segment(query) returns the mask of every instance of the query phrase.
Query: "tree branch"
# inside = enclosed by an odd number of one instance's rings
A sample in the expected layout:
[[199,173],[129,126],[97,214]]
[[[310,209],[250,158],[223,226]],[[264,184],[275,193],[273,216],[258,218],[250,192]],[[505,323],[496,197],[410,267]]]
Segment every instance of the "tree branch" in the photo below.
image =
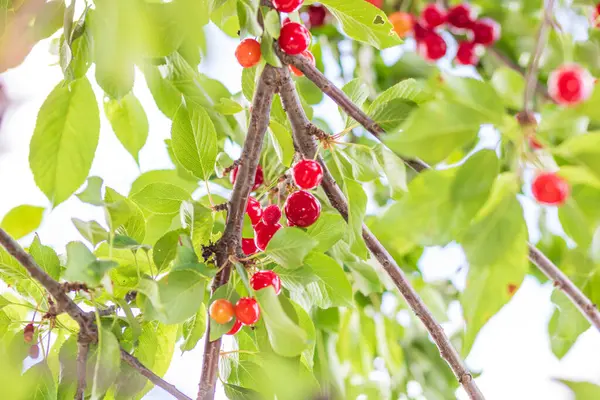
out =
[[[267,64],[258,83],[254,97],[248,131],[241,157],[241,162],[230,199],[225,228],[223,235],[217,244],[216,255],[217,265],[223,269],[215,278],[213,284],[213,291],[228,282],[231,271],[229,256],[238,254],[241,250],[241,237],[242,227],[247,201],[253,185],[256,170],[258,165],[264,137],[268,127],[271,107],[273,97],[278,87],[279,75],[279,70]],[[207,321],[201,379],[199,385],[198,400],[210,400],[214,399],[221,339],[210,342],[210,316]]]
[[[25,268],[34,279],[41,283],[48,292],[53,296],[56,301],[56,308],[67,313],[73,319],[77,322],[80,328],[78,339],[78,346],[79,348],[77,360],[78,370],[78,391],[82,385],[85,391],[85,377],[81,376],[81,361],[84,357],[86,350],[82,350],[82,343],[93,343],[97,342],[98,336],[93,313],[89,314],[83,311],[65,292],[63,286],[46,273],[43,269],[39,267],[31,255],[30,255],[9,235],[4,230],[0,228],[0,245]],[[141,374],[147,377],[156,385],[164,389],[179,399],[186,400],[191,400],[191,399],[175,389],[169,384],[162,379],[151,372],[138,360],[121,348],[121,359],[125,361],[129,364]],[[148,372],[153,375],[153,380],[148,376]]]
[[75,396],[75,400],[84,400],[85,396],[86,382],[86,366],[89,349],[89,340],[80,336],[78,339],[77,370],[78,379],[77,382],[77,388]]
[[538,31],[533,56],[525,76],[526,84],[523,103],[524,111],[528,115],[532,110],[531,105],[538,82],[538,69],[540,60],[547,41],[548,34],[551,23],[552,13],[555,0],[545,0],[546,4],[545,5],[543,18]]
[[[459,381],[471,399],[484,399],[474,380],[441,327],[417,293],[393,258],[367,227],[363,225],[363,237],[368,248],[390,277],[416,315],[420,318],[439,349],[441,355],[448,363]],[[317,149],[317,143],[310,133],[312,129],[311,124],[305,114],[289,74],[286,69],[280,93],[283,103],[292,127],[295,145],[300,153],[306,158],[313,159]],[[321,158],[319,160],[324,172],[322,186],[333,207],[337,209],[344,218],[348,220],[348,204],[343,194]]]

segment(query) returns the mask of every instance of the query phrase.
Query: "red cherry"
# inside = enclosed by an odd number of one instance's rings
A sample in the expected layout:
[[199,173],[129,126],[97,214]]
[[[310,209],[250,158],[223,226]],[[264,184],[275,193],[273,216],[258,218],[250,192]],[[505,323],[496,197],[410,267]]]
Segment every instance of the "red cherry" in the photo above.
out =
[[430,3],[423,9],[421,14],[421,18],[425,26],[431,29],[435,28],[445,23],[446,19],[445,10],[433,3]]
[[[305,58],[308,58],[310,62],[314,67],[315,63],[315,59],[314,56],[310,51],[306,50],[300,54]],[[294,66],[293,65],[289,65],[290,71],[295,75],[299,77],[303,76],[304,74],[298,69]]]
[[241,329],[243,325],[239,320],[236,320],[233,326],[232,327],[225,335],[234,335],[238,333]]
[[418,51],[420,55],[424,58],[429,61],[435,61],[440,59],[446,54],[447,48],[446,42],[444,40],[441,36],[434,32],[429,32],[424,39],[418,42]]
[[310,5],[308,9],[308,14],[310,27],[319,27],[324,25],[325,20],[327,13],[326,8],[321,5]]
[[485,46],[490,46],[498,40],[500,36],[501,28],[499,24],[494,20],[490,18],[484,18],[474,22],[472,26],[472,29],[474,37],[474,42],[481,44]]
[[388,16],[388,18],[398,36],[402,38],[406,37],[413,29],[416,21],[412,15],[408,13],[404,12],[394,12]]
[[467,3],[463,3],[453,7],[448,10],[447,18],[447,22],[454,27],[463,29],[470,28],[473,22],[473,13],[471,7]]
[[566,64],[551,72],[548,81],[548,91],[553,100],[562,105],[569,106],[576,105],[588,99],[593,91],[594,79],[591,75],[588,70],[576,64]]
[[534,178],[532,185],[532,191],[533,195],[537,201],[543,204],[554,205],[563,205],[569,194],[570,188],[568,184],[565,180],[554,173],[541,173]]
[[592,15],[591,26],[595,28],[600,28],[600,4],[599,2],[597,6],[596,6]]
[[254,298],[244,297],[237,301],[235,308],[235,314],[238,321],[245,325],[252,325],[256,323],[259,319],[260,315],[260,310],[259,306],[257,302]]
[[258,249],[264,251],[272,238],[278,230],[282,228],[282,225],[278,223],[274,224],[268,224],[262,221],[254,226],[255,234],[255,243]]
[[278,206],[273,204],[273,205],[268,206],[264,211],[262,219],[264,223],[271,225],[277,224],[281,218],[282,214],[281,210]]
[[260,61],[261,55],[261,50],[259,42],[254,39],[248,38],[243,40],[242,40],[235,50],[235,55],[240,65],[245,68],[249,68],[254,66]]
[[316,160],[302,160],[295,164],[293,168],[293,177],[295,182],[297,186],[303,189],[312,189],[316,187],[321,183],[323,176],[323,170],[321,166]]
[[288,17],[287,17],[283,20],[282,25],[282,26],[287,24],[288,23],[292,22],[290,18]]
[[225,299],[216,299],[210,306],[210,316],[213,320],[219,324],[226,324],[230,322],[233,318],[235,312],[232,303]]
[[414,38],[418,41],[420,41],[426,38],[426,36],[433,32],[429,30],[419,23],[415,21],[413,25],[414,31]]
[[290,13],[295,11],[299,9],[302,4],[303,4],[304,0],[272,0],[273,7],[278,11],[281,12]]
[[365,0],[368,2],[381,9],[383,5],[383,0]]
[[31,342],[33,339],[35,329],[33,323],[28,323],[24,329],[23,333],[24,337],[24,341],[27,343],[31,343]]
[[256,247],[255,240],[252,238],[242,238],[242,250],[245,255],[248,256],[252,255],[258,252],[258,248]]
[[275,290],[275,294],[279,295],[281,288],[281,281],[278,275],[274,272],[270,270],[257,271],[250,279],[250,284],[254,290],[258,291],[259,290],[272,285]]
[[285,210],[287,221],[295,226],[303,227],[307,227],[313,224],[318,219],[321,210],[321,206],[319,202],[311,193],[302,190],[293,193],[287,197],[285,205]]
[[300,54],[307,49],[310,43],[310,32],[302,25],[295,22],[290,22],[282,26],[278,41],[281,48],[285,53],[292,55]]
[[[259,164],[258,166],[255,175],[254,185],[253,186],[252,191],[255,191],[264,181],[263,169]],[[236,166],[233,170],[230,176],[230,181],[233,185],[234,184],[238,174],[239,166]]]
[[532,135],[533,136],[529,136],[528,140],[530,148],[531,148],[534,150],[538,150],[543,148],[543,145],[538,141],[536,137]]
[[258,200],[253,197],[249,197],[248,202],[246,207],[246,211],[253,225],[255,225],[260,221],[263,214],[262,208]]
[[30,346],[29,351],[28,350],[29,355],[32,359],[36,359],[38,358],[40,353],[39,347],[37,344],[33,344],[35,345]]
[[476,52],[477,46],[474,42],[460,42],[458,46],[457,54],[456,55],[456,59],[457,63],[464,65],[477,65],[479,61],[479,57],[478,57]]

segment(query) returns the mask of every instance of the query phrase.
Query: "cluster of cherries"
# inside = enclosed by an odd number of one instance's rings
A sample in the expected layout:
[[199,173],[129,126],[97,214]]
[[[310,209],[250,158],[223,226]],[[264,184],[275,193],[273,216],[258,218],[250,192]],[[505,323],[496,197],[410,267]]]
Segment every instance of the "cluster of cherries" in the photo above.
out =
[[[23,331],[24,341],[29,344],[32,343],[34,337],[35,329],[34,324],[30,323],[25,326],[25,327]],[[38,344],[34,343],[30,347],[28,352],[30,357],[36,360],[39,356],[39,352],[40,352]]]
[[[315,61],[314,55],[308,50],[311,40],[311,36],[309,30],[303,25],[286,18],[281,28],[278,43],[282,51],[291,55],[301,55],[306,58],[314,65]],[[245,68],[249,68],[255,66],[261,60],[261,54],[260,43],[256,40],[252,38],[246,38],[240,42],[235,51],[235,55],[240,65]],[[299,9],[305,0],[273,0],[273,5],[276,10],[280,12],[290,13]],[[302,72],[296,68],[290,65],[290,70],[297,76],[303,76]]]

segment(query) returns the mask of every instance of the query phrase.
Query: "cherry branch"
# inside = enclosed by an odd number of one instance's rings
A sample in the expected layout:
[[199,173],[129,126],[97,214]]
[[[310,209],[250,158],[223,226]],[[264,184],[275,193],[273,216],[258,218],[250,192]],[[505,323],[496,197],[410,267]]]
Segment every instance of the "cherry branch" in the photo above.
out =
[[[78,392],[82,387],[85,392],[85,373],[81,369],[81,365],[85,370],[85,361],[82,364],[81,359],[85,360],[87,350],[83,348],[87,344],[97,342],[98,338],[97,329],[94,318],[94,313],[86,313],[66,294],[62,285],[45,272],[25,250],[6,232],[0,228],[0,245],[25,268],[34,279],[41,283],[56,301],[56,309],[62,312],[66,312],[71,318],[77,322],[80,328],[78,339],[78,354],[77,358],[78,374]],[[178,399],[183,400],[192,400],[158,376],[154,375],[157,378],[154,380],[150,379],[155,385],[160,387]],[[148,377],[146,374],[147,368],[138,360],[121,348],[121,359],[127,362],[142,375]],[[130,363],[131,360],[135,360],[135,363]]]
[[[393,258],[364,224],[362,234],[367,247],[393,281],[413,311],[421,320],[437,345],[441,355],[447,362],[455,374],[458,380],[468,394],[471,399],[484,399],[471,374],[466,367],[441,326],[436,320]],[[311,133],[314,129],[304,111],[288,72],[286,71],[284,76],[280,93],[283,104],[291,124],[295,145],[298,151],[306,158],[313,159],[317,150],[317,143]],[[333,207],[337,209],[344,218],[348,221],[348,205],[344,195],[321,158],[317,158],[324,171],[322,186]],[[368,117],[364,116],[363,120]]]
[[[253,185],[256,171],[258,165],[264,137],[269,124],[271,106],[273,97],[278,87],[279,75],[279,70],[267,64],[258,82],[254,97],[247,135],[240,160],[240,164],[228,207],[226,223],[223,235],[217,244],[216,253],[216,262],[222,269],[213,281],[213,291],[228,282],[232,266],[228,259],[232,255],[236,256],[241,253],[241,236],[243,222],[247,201]],[[221,338],[210,342],[210,316],[207,320],[207,327],[205,338],[202,371],[197,400],[212,400],[215,394]]]
[[87,386],[86,381],[86,366],[88,355],[90,342],[84,338],[78,337],[77,370],[78,377],[77,382],[77,388],[75,396],[75,400],[84,400],[85,396],[85,390]]

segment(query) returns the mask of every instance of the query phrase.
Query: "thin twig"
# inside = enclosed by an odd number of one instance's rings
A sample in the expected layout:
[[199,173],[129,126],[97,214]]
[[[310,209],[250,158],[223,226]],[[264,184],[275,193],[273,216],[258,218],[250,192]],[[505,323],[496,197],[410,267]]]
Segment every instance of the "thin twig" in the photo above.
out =
[[[218,273],[213,282],[213,291],[228,282],[231,270],[230,256],[241,252],[241,235],[244,215],[248,198],[254,182],[255,173],[258,165],[264,137],[268,126],[272,100],[278,86],[279,70],[267,64],[261,76],[254,97],[248,131],[241,157],[241,163],[236,178],[230,200],[224,232],[216,247],[216,263],[222,270]],[[218,370],[219,352],[221,345],[221,339],[210,342],[210,319],[209,317],[205,337],[202,371],[197,400],[212,400],[214,396]]]
[[77,388],[75,396],[75,400],[84,400],[85,396],[86,384],[86,368],[87,360],[89,349],[90,342],[85,338],[80,337],[77,342],[78,346],[77,363]]
[[525,78],[526,84],[523,103],[524,111],[527,113],[531,112],[532,108],[532,102],[538,82],[538,69],[540,60],[547,42],[548,33],[550,28],[553,9],[555,0],[546,0],[545,3],[544,14],[537,35],[533,56],[528,68]]
[[[420,318],[439,349],[442,357],[446,360],[471,399],[484,399],[473,378],[441,327],[417,293],[393,258],[367,227],[363,225],[363,237],[368,248],[390,277],[416,315]],[[295,145],[305,158],[314,158],[317,148],[317,144],[310,132],[312,125],[306,116],[288,72],[286,77],[283,81],[280,95],[292,127]],[[333,207],[337,209],[344,218],[348,220],[348,204],[343,194],[321,158],[318,158],[324,172],[322,186]]]
[[[56,301],[56,309],[65,312],[74,320],[78,323],[80,330],[78,338],[78,342],[97,343],[98,336],[93,313],[89,314],[83,311],[65,292],[63,286],[46,273],[24,249],[9,235],[4,230],[0,228],[0,245],[26,269],[33,278],[42,284],[49,294],[53,296]],[[160,387],[172,394],[178,399],[187,400],[191,399],[175,389],[165,381],[150,371],[138,360],[133,356],[121,349],[121,358],[129,364],[141,374],[151,380],[155,385]],[[80,358],[78,354],[78,365]],[[151,373],[152,380],[149,375]]]

